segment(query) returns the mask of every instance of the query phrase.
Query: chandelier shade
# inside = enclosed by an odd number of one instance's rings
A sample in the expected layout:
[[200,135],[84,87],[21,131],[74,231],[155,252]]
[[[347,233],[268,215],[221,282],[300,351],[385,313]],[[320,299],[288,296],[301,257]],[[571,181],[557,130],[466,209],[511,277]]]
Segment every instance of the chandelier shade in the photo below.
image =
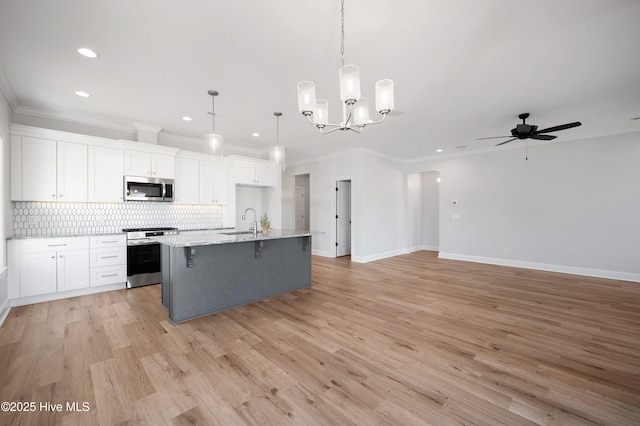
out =
[[313,82],[309,81],[303,81],[298,83],[298,106],[299,112],[305,115],[311,115],[316,107],[316,101],[315,86]]
[[369,114],[369,99],[361,97],[359,67],[352,64],[344,65],[344,6],[345,0],[341,1],[341,67],[339,71],[339,81],[340,97],[343,103],[343,114],[342,121],[337,124],[330,124],[328,116],[328,101],[321,99],[316,99],[315,84],[310,81],[300,81],[297,86],[299,112],[307,118],[308,122],[316,126],[322,134],[327,134],[337,130],[350,130],[360,134],[366,125],[382,123],[390,112],[394,109],[394,85],[392,80],[388,79],[379,80],[375,85],[376,111],[383,116],[377,121],[371,120]]

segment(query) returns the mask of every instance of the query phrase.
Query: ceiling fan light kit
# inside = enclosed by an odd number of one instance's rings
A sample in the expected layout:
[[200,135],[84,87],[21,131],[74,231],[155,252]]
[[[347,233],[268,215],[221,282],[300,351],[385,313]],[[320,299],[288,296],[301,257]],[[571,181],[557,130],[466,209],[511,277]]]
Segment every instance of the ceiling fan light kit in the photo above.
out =
[[369,118],[369,99],[361,97],[359,67],[351,64],[344,65],[344,0],[341,1],[341,67],[339,71],[340,97],[343,103],[343,121],[338,124],[330,124],[328,120],[328,102],[323,99],[316,99],[315,84],[310,81],[300,81],[297,86],[299,112],[307,118],[309,122],[317,127],[323,135],[339,130],[345,131],[350,130],[360,134],[366,125],[382,123],[394,107],[394,90],[393,81],[389,79],[380,80],[375,84],[376,110],[382,115],[381,119],[374,121]]

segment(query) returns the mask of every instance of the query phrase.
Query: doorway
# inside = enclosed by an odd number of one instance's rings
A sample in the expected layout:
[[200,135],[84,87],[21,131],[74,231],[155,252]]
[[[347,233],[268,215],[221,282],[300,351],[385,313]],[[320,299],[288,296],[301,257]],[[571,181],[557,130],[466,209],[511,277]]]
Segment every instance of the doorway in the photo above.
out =
[[309,201],[310,195],[310,178],[309,174],[303,174],[294,176],[294,191],[293,195],[294,199],[293,205],[294,209],[294,227],[295,231],[310,231],[310,205]]
[[351,180],[341,180],[336,182],[336,257],[346,256],[351,254]]

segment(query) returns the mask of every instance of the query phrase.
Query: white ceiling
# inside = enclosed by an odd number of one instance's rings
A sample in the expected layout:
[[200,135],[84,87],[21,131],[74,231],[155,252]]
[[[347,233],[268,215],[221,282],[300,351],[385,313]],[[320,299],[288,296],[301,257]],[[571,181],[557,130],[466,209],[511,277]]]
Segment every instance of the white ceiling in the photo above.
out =
[[[556,133],[555,143],[590,136],[640,130],[640,101],[640,1],[636,0],[386,0],[346,0],[346,62],[360,65],[363,95],[374,99],[374,82],[387,77],[394,80],[396,111],[383,124],[366,127],[364,134],[338,132],[322,136],[297,112],[296,83],[304,79],[316,82],[318,96],[329,100],[331,122],[339,121],[338,69],[340,65],[340,0],[219,1],[211,0],[0,0],[0,84],[16,114],[48,114],[82,122],[100,121],[126,127],[135,121],[162,128],[168,134],[199,138],[211,131],[209,88],[218,90],[216,127],[229,145],[265,150],[275,142],[275,110],[284,112],[280,122],[280,144],[286,146],[289,162],[363,147],[406,160],[461,152],[459,146],[475,150],[492,149],[497,140],[475,140],[482,137],[510,134],[520,112],[531,112],[529,123],[545,127],[581,120],[584,126]],[[101,56],[93,61],[80,56],[75,49],[85,46],[94,49]],[[93,95],[86,100],[73,94],[80,89]],[[192,123],[181,120],[183,115],[194,117]],[[504,146],[522,146],[520,140]]]

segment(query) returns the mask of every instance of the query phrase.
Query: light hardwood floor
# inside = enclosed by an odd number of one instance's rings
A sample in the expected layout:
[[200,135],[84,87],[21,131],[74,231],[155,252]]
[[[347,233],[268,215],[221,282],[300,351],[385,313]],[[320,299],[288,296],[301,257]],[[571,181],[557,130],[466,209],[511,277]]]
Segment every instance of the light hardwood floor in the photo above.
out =
[[[419,252],[365,264],[352,263],[347,259],[313,258],[313,287],[173,326],[160,302],[160,285],[13,308],[0,331],[0,401],[37,402],[36,412],[0,413],[0,425],[29,424],[109,425],[114,424],[282,424],[339,425],[477,424],[640,425],[640,284],[438,259],[434,252]],[[40,402],[62,403],[63,412],[41,411]],[[66,402],[87,403],[88,411],[67,412]]]

